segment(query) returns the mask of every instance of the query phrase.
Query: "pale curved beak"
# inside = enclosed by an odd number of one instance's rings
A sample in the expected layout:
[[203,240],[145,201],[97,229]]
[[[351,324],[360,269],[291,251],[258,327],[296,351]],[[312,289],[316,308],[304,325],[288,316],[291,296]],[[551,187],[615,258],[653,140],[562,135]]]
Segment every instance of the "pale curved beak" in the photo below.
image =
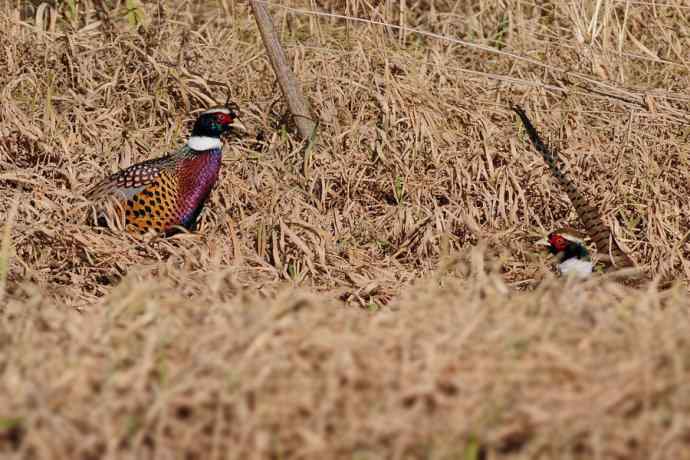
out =
[[244,133],[248,132],[247,128],[245,126],[239,119],[235,118],[231,124],[230,125],[233,129]]
[[547,247],[551,245],[547,237],[544,238],[535,242],[534,244],[536,245],[540,245],[547,246]]

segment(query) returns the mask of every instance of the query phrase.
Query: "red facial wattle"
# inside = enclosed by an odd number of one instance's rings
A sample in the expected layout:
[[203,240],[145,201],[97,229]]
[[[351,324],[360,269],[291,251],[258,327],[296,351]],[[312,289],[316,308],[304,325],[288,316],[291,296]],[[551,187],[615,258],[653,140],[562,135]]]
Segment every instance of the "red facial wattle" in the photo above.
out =
[[553,246],[555,250],[559,252],[565,250],[568,244],[568,242],[565,238],[560,235],[556,234],[550,234],[548,240],[552,247]]
[[222,125],[227,125],[232,124],[233,120],[232,116],[228,114],[222,113],[218,113],[216,116],[217,122]]

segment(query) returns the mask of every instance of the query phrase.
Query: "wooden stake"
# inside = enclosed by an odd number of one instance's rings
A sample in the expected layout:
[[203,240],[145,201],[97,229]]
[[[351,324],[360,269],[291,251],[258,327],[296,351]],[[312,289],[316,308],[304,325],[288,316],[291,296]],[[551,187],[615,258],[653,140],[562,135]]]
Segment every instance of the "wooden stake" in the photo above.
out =
[[312,119],[310,106],[300,89],[298,82],[289,66],[283,49],[274,28],[273,23],[263,3],[256,0],[250,0],[251,7],[262,37],[268,56],[288,105],[301,136],[305,140],[310,139],[314,132],[316,125]]

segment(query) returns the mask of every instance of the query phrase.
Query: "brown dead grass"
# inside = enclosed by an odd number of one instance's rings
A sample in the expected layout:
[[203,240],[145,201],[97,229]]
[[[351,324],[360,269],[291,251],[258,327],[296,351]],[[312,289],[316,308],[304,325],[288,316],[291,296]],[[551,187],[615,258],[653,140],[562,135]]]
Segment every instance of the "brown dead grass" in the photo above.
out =
[[[0,14],[0,219],[3,229],[0,250],[0,451],[6,458],[468,458],[690,458],[688,307],[689,247],[677,244],[690,226],[687,203],[690,190],[689,5],[599,2],[388,2],[292,0],[283,6],[355,16],[459,38],[480,48],[389,27],[297,13],[270,6],[290,58],[319,119],[318,146],[306,151],[294,135],[247,5],[235,1],[147,3],[127,16],[125,6],[84,0],[73,13],[67,1],[58,8],[8,1]],[[140,240],[87,225],[82,191],[105,174],[180,146],[196,111],[224,99],[228,86],[253,134],[227,146],[221,181],[211,197],[200,233],[165,239]],[[580,285],[553,278],[550,261],[533,249],[533,239],[562,224],[577,225],[575,213],[523,136],[509,108],[510,101],[525,106],[542,132],[561,148],[579,187],[600,207],[622,246],[653,274],[673,256],[678,282],[674,289],[660,294],[652,284],[635,290],[601,277]]]

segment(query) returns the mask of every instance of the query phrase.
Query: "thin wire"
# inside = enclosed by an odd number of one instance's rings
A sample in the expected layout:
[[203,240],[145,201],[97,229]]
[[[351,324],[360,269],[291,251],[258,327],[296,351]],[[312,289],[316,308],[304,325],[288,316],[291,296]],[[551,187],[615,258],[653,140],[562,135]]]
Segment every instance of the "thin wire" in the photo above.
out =
[[678,5],[670,3],[663,3],[649,2],[630,0],[613,0],[617,3],[627,3],[640,5],[652,7],[663,7],[677,9],[685,9],[690,10],[690,6],[686,6]]
[[[505,56],[559,73],[580,79],[586,82],[617,94],[623,94],[626,98],[637,99],[636,103],[644,104],[644,94],[631,92],[589,77],[583,74],[568,70],[530,58],[488,46],[470,42],[432,32],[393,24],[382,21],[368,19],[334,13],[329,13],[292,7],[267,0],[255,0],[258,2],[285,10],[295,14],[300,14],[326,17],[383,26],[394,29],[417,34],[461,45],[469,48]],[[667,92],[664,96],[669,100],[686,101],[690,100],[687,96]],[[663,61],[659,59],[653,62],[665,63],[683,66],[671,61]],[[547,87],[543,83],[541,86]]]
[[266,0],[256,0],[260,3],[280,8],[293,13],[334,18],[338,19],[384,26],[394,29],[417,34],[461,45],[470,48],[506,56],[558,72],[568,72],[555,66],[550,65],[533,59],[504,51],[488,46],[470,42],[432,32],[402,26],[380,21],[350,16],[333,13],[328,13],[291,7]]
[[[376,25],[380,25],[394,29],[426,36],[476,49],[510,57],[556,71],[572,74],[575,74],[565,70],[536,60],[488,46],[470,42],[441,34],[380,21],[333,13],[329,13],[292,7],[267,0],[256,0],[260,3],[280,8],[293,13],[334,18]],[[684,67],[683,64],[672,61],[665,60],[657,57],[652,58],[632,53],[621,53],[627,57],[659,63]],[[646,5],[654,5],[650,3],[638,2],[630,2]],[[627,0],[615,0],[619,2],[624,2]],[[666,4],[657,6],[671,6]],[[690,9],[690,7],[678,7],[683,8]]]

